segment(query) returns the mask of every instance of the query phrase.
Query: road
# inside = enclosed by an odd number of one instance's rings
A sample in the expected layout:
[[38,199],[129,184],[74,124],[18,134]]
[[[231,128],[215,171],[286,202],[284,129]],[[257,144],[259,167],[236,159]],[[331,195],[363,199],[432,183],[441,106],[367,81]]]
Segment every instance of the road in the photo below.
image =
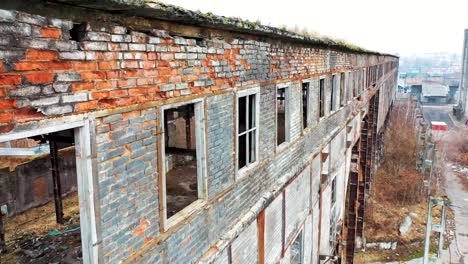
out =
[[452,202],[451,207],[455,215],[455,237],[450,246],[447,258],[446,253],[443,263],[460,263],[458,264],[468,263],[468,193],[463,187],[452,170],[450,163],[446,165],[445,174],[446,178],[445,182],[447,195]]
[[[452,164],[448,163],[445,166],[445,184],[446,192],[452,203],[451,207],[455,215],[455,237],[450,246],[449,249],[443,252],[441,262],[445,264],[461,264],[468,263],[468,191],[464,190],[463,187],[452,170]],[[460,129],[464,129],[456,126],[448,114],[452,111],[452,105],[423,105],[423,113],[426,121],[440,121],[445,122],[448,126],[449,130]],[[444,139],[449,139],[451,135],[446,135]]]
[[434,121],[438,121],[445,122],[447,125],[449,129],[454,127],[454,124],[452,120],[449,116],[449,114],[452,110],[453,106],[451,105],[423,105],[423,112],[425,120],[429,122]]

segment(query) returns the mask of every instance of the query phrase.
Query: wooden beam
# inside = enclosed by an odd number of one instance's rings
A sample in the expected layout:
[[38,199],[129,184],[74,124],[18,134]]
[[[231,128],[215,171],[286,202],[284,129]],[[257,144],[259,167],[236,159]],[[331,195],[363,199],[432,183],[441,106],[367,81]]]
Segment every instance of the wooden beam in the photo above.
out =
[[[0,211],[0,253],[2,253],[6,251],[5,233],[4,228],[3,219],[3,215]],[[1,258],[0,260],[1,262]]]
[[55,205],[56,219],[57,223],[62,224],[64,223],[63,216],[62,195],[61,188],[60,175],[58,167],[58,153],[57,144],[55,141],[51,141],[50,144],[50,153],[52,168],[51,167],[53,182],[53,186]]
[[5,156],[29,156],[43,154],[49,153],[49,146],[47,145],[40,145],[35,147],[27,148],[0,148],[0,155]]

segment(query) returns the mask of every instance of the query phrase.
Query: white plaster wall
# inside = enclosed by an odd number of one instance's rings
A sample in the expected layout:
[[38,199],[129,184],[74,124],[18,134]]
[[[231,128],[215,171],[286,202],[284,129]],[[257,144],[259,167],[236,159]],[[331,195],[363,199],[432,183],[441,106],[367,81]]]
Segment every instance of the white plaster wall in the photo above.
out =
[[319,241],[319,232],[320,212],[319,203],[317,202],[314,206],[312,212],[312,262],[310,262],[314,264],[318,263],[319,255],[319,245],[318,247]]
[[308,166],[293,182],[286,187],[285,192],[285,222],[286,226],[285,230],[286,244],[290,243],[299,229],[301,224],[303,223],[310,208],[310,167]]
[[229,247],[226,247],[216,259],[213,264],[229,264],[228,251]]
[[283,196],[279,195],[265,210],[265,229],[264,240],[265,250],[264,248],[265,256],[265,264],[272,264],[277,263],[281,256],[282,246],[282,239],[283,221],[282,217],[283,203]]
[[321,199],[322,201],[321,213],[322,213],[320,221],[321,221],[320,244],[320,255],[328,255],[330,252],[330,239],[329,235],[330,223],[330,216],[331,188],[328,184],[324,190],[323,190]]
[[311,167],[311,191],[312,205],[313,205],[317,204],[319,200],[320,184],[320,169],[321,171],[320,164],[321,163],[320,154],[313,159]]
[[258,233],[257,222],[253,221],[232,243],[232,264],[258,263]]
[[313,236],[312,223],[312,215],[308,215],[307,219],[306,219],[303,232],[304,240],[304,244],[303,248],[304,252],[304,259],[303,257],[304,263],[311,263],[312,259]]

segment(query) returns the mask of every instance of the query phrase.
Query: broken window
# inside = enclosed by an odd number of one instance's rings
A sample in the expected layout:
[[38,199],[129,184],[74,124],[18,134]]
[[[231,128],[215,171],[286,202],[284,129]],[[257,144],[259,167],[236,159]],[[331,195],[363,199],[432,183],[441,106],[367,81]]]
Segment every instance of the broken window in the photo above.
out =
[[330,110],[331,112],[335,110],[335,99],[336,79],[336,75],[332,75],[331,82],[331,91],[330,106]]
[[346,97],[345,92],[345,84],[346,80],[345,73],[341,73],[340,82],[340,106],[344,106],[345,104]]
[[335,208],[337,195],[336,190],[336,177],[332,180],[331,187],[331,196],[330,217],[330,239],[331,247],[333,248],[335,244],[336,240],[336,217]]
[[200,130],[202,124],[200,115],[201,111],[201,103],[190,103],[182,105],[163,109],[164,148],[163,155],[163,177],[165,177],[165,187],[166,217],[170,218],[197,200],[202,197],[201,187],[202,187],[200,179],[202,172],[201,154],[200,150],[197,146],[202,145],[202,138]]
[[309,95],[309,84],[308,82],[302,84],[302,105],[303,111],[302,115],[303,123],[303,127],[304,129],[307,128],[308,124],[308,105],[309,99],[308,101]]
[[75,152],[75,133],[72,129],[8,141],[0,144],[0,258],[0,262],[11,263],[39,263],[60,262],[64,259],[77,263],[82,261],[82,255],[80,220],[80,207],[87,207],[79,204],[78,185],[77,156]]
[[320,79],[319,84],[319,117],[324,117],[325,115],[325,104],[324,106],[325,100],[325,81],[324,79]]
[[331,192],[331,206],[333,207],[336,201],[336,177],[335,177],[332,182],[331,189],[332,187]]
[[286,142],[286,116],[287,112],[286,107],[287,107],[286,96],[286,88],[280,88],[282,89],[277,89],[276,102],[277,112],[276,110],[277,118],[277,144],[278,146],[285,142]]
[[290,257],[290,263],[293,264],[300,264],[304,263],[303,260],[303,232],[301,231],[298,235],[294,241],[291,246]]
[[257,161],[257,148],[258,126],[257,110],[258,106],[258,94],[255,93],[259,90],[253,90],[246,93],[242,93],[238,98],[238,153],[237,151],[238,159],[238,169],[244,168]]

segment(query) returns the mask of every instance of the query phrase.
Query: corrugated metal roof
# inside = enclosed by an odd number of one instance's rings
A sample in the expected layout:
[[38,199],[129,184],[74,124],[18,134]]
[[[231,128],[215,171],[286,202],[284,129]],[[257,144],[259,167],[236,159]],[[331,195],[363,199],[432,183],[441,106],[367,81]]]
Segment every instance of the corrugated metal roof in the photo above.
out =
[[443,85],[441,84],[423,83],[422,86],[422,96],[428,97],[431,96],[436,96],[443,97],[447,96],[449,90],[448,86]]

